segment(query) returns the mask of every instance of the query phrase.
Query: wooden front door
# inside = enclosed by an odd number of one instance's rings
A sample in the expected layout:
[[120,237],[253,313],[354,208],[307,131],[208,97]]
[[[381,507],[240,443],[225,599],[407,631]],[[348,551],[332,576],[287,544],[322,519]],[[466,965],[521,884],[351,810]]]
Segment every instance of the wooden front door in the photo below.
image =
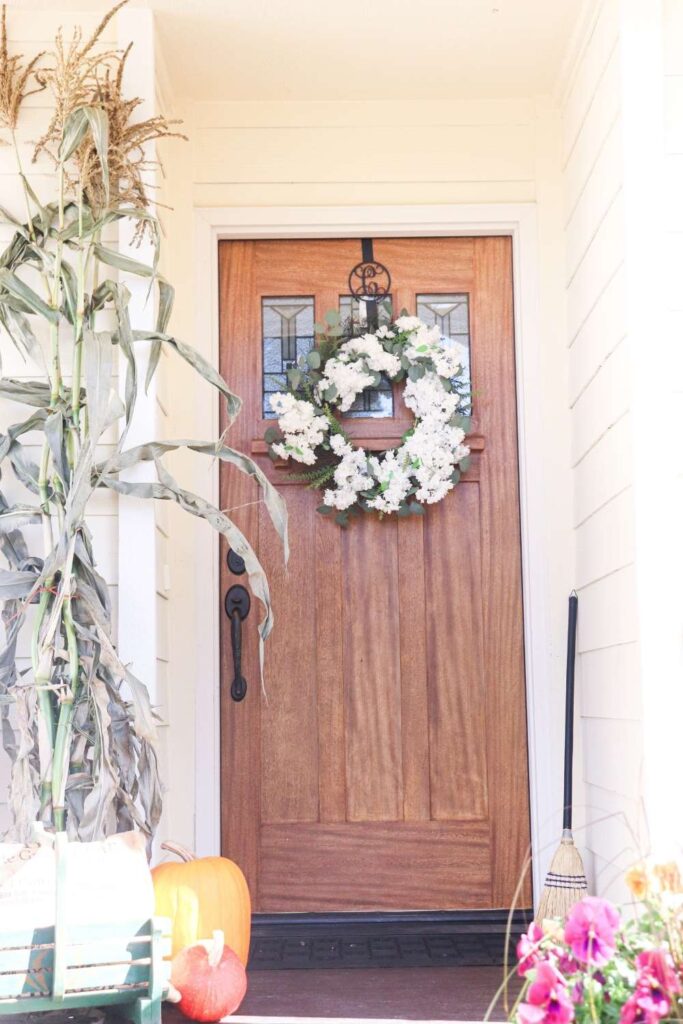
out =
[[[288,479],[288,471],[272,466],[263,443],[268,390],[277,390],[277,374],[313,343],[313,325],[331,308],[349,312],[348,273],[360,259],[361,240],[245,241],[219,243],[221,370],[245,407],[230,432],[230,444],[254,455],[287,499],[292,557],[284,569],[281,548],[251,482],[228,468],[222,473],[221,500],[254,544],[270,580],[276,622],[267,647],[265,693],[260,693],[256,637],[260,609],[255,604],[245,625],[243,668],[250,689],[241,704],[231,700],[232,660],[229,621],[223,616],[221,731],[222,763],[222,849],[245,869],[256,910],[265,912],[509,908],[530,845],[520,556],[511,239],[495,238],[374,239],[374,255],[390,270],[392,307],[432,320],[469,347],[473,398],[472,463],[459,486],[422,516],[353,519],[346,530],[316,513],[322,495]],[[348,422],[367,448],[397,444],[408,420],[398,390],[370,395],[369,406]],[[221,557],[222,593],[239,580],[227,567],[225,549]],[[522,891],[522,906],[531,904],[528,883]]]

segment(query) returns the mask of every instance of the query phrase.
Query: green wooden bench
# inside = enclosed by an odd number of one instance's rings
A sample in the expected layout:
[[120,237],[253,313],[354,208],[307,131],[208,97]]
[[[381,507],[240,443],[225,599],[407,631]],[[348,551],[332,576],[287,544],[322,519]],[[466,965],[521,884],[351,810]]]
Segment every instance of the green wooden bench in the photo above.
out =
[[152,918],[141,926],[140,921],[108,923],[96,920],[97,908],[93,907],[93,923],[78,925],[69,924],[65,902],[68,842],[64,833],[55,837],[56,861],[56,922],[54,927],[17,929],[7,930],[0,919],[0,1015],[115,1005],[119,1013],[138,1024],[160,1024],[162,999],[168,986],[170,962],[163,957],[170,955],[169,924],[164,919]]

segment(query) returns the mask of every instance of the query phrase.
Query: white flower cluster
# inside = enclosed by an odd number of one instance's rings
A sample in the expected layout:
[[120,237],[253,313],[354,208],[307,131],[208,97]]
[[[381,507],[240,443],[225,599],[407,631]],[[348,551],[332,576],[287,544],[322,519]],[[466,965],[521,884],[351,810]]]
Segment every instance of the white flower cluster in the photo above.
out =
[[[377,335],[367,334],[343,343],[333,358],[329,359],[325,365],[322,379],[317,386],[316,394],[320,400],[331,387],[336,391],[334,401],[341,412],[348,411],[359,394],[374,384],[374,373],[385,373],[391,377],[396,375],[401,367],[400,358],[384,349]],[[383,333],[379,337],[392,338],[394,334],[385,327],[380,329]]]
[[356,503],[359,494],[374,487],[376,482],[368,472],[368,459],[363,449],[356,449],[340,435],[334,435],[331,439],[330,444],[333,451],[341,460],[334,472],[334,478],[335,488],[326,490],[324,496],[325,504],[343,511]]
[[277,392],[270,397],[271,407],[278,417],[278,424],[284,436],[283,441],[272,444],[272,450],[285,460],[291,457],[307,466],[315,464],[317,457],[315,449],[323,442],[329,429],[329,421],[323,416],[318,414],[313,404],[304,400],[299,400],[289,393]]
[[[464,348],[459,343],[441,336],[438,326],[429,327],[420,321],[420,326],[409,328],[413,333],[410,343],[405,351],[405,355],[413,362],[418,363],[422,360],[431,359],[437,374],[442,377],[449,379],[455,377],[462,368],[464,360]],[[406,317],[399,320],[397,324],[402,320],[412,321],[418,318]]]
[[[392,327],[382,326],[377,332],[345,341],[321,369],[322,378],[316,386],[314,401],[297,400],[293,395],[279,393],[271,397],[271,406],[277,414],[283,440],[271,446],[277,454],[312,466],[317,460],[316,448],[329,439],[329,448],[339,460],[324,496],[325,505],[343,512],[363,499],[367,507],[385,514],[399,511],[412,497],[419,503],[430,504],[439,501],[454,487],[454,470],[469,454],[463,430],[451,424],[461,407],[461,397],[450,387],[450,380],[460,372],[463,362],[463,347],[439,335],[438,327],[429,327],[416,317],[400,316]],[[403,400],[415,417],[415,425],[398,448],[370,457],[364,449],[354,447],[342,434],[329,434],[330,424],[317,407],[327,402],[342,413],[348,410],[361,392],[375,385],[378,372],[394,379],[406,365],[419,367],[420,377],[406,380]]]

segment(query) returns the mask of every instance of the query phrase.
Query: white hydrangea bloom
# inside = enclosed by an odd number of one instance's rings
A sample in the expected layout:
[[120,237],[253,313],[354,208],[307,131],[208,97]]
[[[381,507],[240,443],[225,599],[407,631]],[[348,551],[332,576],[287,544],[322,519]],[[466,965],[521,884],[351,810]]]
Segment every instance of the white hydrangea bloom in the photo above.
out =
[[337,396],[335,400],[341,412],[348,411],[358,395],[373,384],[373,378],[370,372],[360,363],[347,363],[338,358],[333,357],[326,363],[323,377],[317,387],[317,395],[321,398],[330,387],[336,388]]
[[450,379],[459,375],[467,361],[467,353],[464,345],[451,339],[442,338],[440,347],[431,355],[436,371],[439,375]]
[[380,494],[368,501],[369,505],[379,511],[388,513],[397,511],[401,504],[406,498],[412,486],[412,482],[409,469],[401,447],[397,449],[388,451],[381,460],[373,455],[369,461],[373,474],[383,488]]
[[330,442],[330,447],[335,454],[341,457],[351,453],[353,449],[350,443],[340,434],[331,435]]
[[377,337],[381,338],[392,339],[396,337],[395,333],[386,325],[381,325],[375,333]]
[[272,450],[285,460],[291,458],[306,465],[313,465],[317,458],[315,450],[323,441],[329,429],[329,423],[325,417],[318,414],[315,408],[309,401],[296,399],[292,394],[279,392],[272,395],[270,399],[271,407],[278,417],[278,425],[284,436],[283,441],[272,444]]
[[335,489],[325,490],[324,499],[325,504],[343,511],[356,502],[360,493],[370,489],[374,486],[375,482],[372,476],[368,474],[368,462],[365,452],[361,449],[356,449],[347,443],[341,461],[335,470],[334,475]]
[[460,403],[460,399],[457,393],[446,391],[439,376],[434,371],[428,371],[417,381],[408,380],[404,390],[404,401],[406,405],[415,415],[417,419],[424,419],[429,416],[442,422],[447,422],[458,410]]
[[342,361],[356,360],[360,359],[366,367],[375,372],[383,372],[393,377],[399,371],[401,366],[399,357],[386,351],[375,335],[367,334],[360,337],[351,339],[341,346],[337,357]]
[[396,319],[395,324],[402,332],[408,332],[420,329],[420,328],[425,326],[422,320],[415,316],[406,315]]

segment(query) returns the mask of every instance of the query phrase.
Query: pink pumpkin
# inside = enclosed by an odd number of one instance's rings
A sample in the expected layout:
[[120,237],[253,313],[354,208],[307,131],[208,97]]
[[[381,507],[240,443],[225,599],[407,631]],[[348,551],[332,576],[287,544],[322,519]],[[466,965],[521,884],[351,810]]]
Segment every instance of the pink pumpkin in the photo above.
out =
[[198,942],[181,950],[172,960],[171,985],[177,994],[171,996],[184,1016],[196,1022],[214,1022],[236,1011],[245,996],[247,985],[246,971],[243,964],[234,952],[225,945],[223,931],[214,931],[212,940]]

